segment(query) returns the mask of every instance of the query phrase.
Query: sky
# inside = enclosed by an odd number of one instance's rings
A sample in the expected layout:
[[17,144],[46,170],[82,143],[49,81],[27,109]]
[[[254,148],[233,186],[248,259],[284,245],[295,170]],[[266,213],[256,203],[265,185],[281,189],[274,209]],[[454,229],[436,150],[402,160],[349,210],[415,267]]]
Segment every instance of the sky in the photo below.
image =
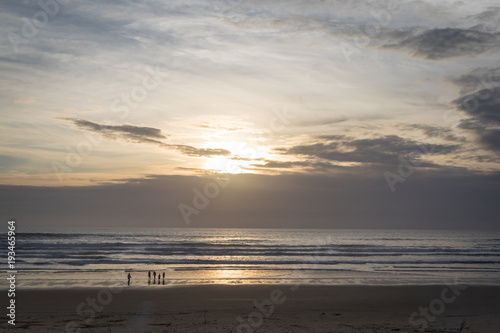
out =
[[0,5],[0,104],[0,209],[3,220],[14,218],[24,226],[163,227],[376,228],[499,229],[500,169],[500,7],[498,1],[363,0],[241,1],[226,0],[160,1],[153,0],[105,1],[44,0],[39,1],[3,1]]

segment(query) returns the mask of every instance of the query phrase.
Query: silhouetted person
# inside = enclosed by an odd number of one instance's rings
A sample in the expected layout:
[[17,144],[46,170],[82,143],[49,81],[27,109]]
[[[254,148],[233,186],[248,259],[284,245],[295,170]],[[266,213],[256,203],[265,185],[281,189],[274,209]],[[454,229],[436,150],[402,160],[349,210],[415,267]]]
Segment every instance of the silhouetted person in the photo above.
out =
[[151,277],[151,271],[148,271],[148,279],[152,278]]
[[128,276],[128,285],[130,285],[131,275],[129,272],[127,278]]
[[154,270],[153,275],[154,279],[156,279],[156,272]]
[[165,272],[163,272],[163,281],[165,278]]

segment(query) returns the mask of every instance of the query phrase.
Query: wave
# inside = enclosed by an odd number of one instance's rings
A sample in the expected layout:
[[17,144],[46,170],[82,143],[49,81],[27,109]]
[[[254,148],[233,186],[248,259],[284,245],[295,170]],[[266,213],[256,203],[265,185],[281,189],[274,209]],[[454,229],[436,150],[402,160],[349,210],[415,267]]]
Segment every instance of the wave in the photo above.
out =
[[[451,237],[447,233],[411,232],[348,232],[334,231],[327,235],[322,232],[278,230],[271,231],[239,230],[198,230],[145,230],[105,231],[99,230],[63,232],[35,232],[18,234],[16,248],[19,252],[19,267],[30,269],[104,269],[108,267],[137,267],[141,269],[153,265],[178,269],[194,270],[203,268],[212,269],[232,267],[244,267],[249,270],[253,269],[364,270],[369,271],[408,270],[421,271],[429,269],[436,270],[474,270],[500,273],[500,250],[498,234],[479,234],[474,237],[467,233],[454,232]],[[0,245],[5,244],[5,239],[0,239]]]

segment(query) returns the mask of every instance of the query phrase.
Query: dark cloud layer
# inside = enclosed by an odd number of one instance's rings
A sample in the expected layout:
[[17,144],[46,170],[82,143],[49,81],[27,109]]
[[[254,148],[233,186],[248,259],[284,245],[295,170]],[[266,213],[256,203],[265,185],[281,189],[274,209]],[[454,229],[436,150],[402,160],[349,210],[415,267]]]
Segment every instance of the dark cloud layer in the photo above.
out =
[[431,29],[416,33],[405,32],[400,34],[392,33],[387,35],[394,37],[401,37],[393,43],[384,45],[384,47],[394,49],[406,49],[411,51],[417,56],[429,59],[436,60],[461,56],[479,54],[491,49],[499,48],[500,39],[498,33],[491,33],[470,29],[445,28],[443,29]]
[[403,155],[410,155],[415,159],[424,152],[430,151],[434,154],[451,154],[459,149],[458,145],[427,144],[406,139],[393,135],[378,138],[360,139],[355,139],[343,136],[320,136],[322,141],[333,140],[328,142],[321,142],[305,145],[299,145],[288,148],[279,148],[275,150],[280,153],[290,155],[301,155],[309,157],[339,162],[373,163],[383,165],[387,165],[399,163],[398,156]]
[[[392,193],[382,175],[378,173],[344,173],[340,176],[318,175],[286,175],[274,176],[252,175],[231,175],[227,186],[220,191],[198,215],[193,215],[189,227],[244,227],[289,228],[409,228],[454,229],[499,228],[500,210],[498,203],[500,196],[500,174],[485,175],[450,171],[431,172],[420,169],[403,183],[398,184],[397,193]],[[46,187],[0,186],[0,211],[3,219],[16,218],[23,227],[36,226],[140,227],[187,227],[177,206],[182,203],[193,207],[194,188],[204,192],[204,187],[214,179],[205,177],[162,176],[144,180],[133,180],[120,184],[109,184],[87,187]]]

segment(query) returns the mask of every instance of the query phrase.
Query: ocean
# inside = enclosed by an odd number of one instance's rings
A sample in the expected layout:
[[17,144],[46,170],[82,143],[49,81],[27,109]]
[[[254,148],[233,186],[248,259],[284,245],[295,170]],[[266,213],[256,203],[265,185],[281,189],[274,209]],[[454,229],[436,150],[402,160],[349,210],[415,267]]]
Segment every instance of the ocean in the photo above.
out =
[[[131,286],[155,287],[201,284],[267,284],[392,285],[457,283],[483,285],[500,285],[500,232],[461,231],[365,230],[241,229],[105,229],[31,228],[16,234],[17,288],[99,287],[121,286],[127,283],[127,273],[132,273]],[[148,271],[166,274],[164,279],[148,279]],[[0,288],[7,288],[7,280],[0,281]],[[5,236],[1,241],[2,248],[7,248]]]

